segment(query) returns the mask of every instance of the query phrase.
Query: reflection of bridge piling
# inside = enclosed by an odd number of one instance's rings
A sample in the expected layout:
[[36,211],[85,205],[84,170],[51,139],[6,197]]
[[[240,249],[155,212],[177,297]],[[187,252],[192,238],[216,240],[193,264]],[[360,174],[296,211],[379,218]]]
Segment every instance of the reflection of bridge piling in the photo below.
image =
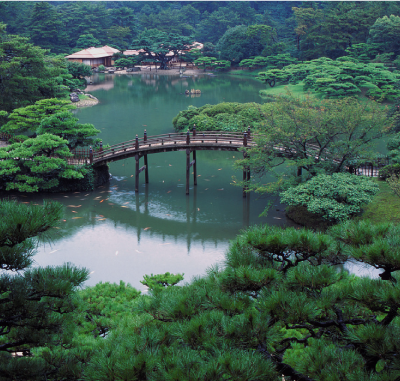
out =
[[[139,168],[139,161],[140,157],[138,153],[135,156],[136,165],[135,170],[135,192],[139,192],[139,175],[144,169],[145,171],[145,181],[146,185],[149,181],[148,172],[148,167],[147,154],[143,155],[144,157],[144,163],[145,165]],[[138,136],[136,133],[135,145],[135,149],[138,150],[139,146]],[[148,141],[147,140],[147,133],[145,129],[144,134],[144,142]]]
[[[190,161],[190,154],[191,150],[190,149],[186,149],[186,192],[187,196],[189,193],[190,173],[190,169],[193,165],[194,185],[197,185],[197,174],[196,155],[196,150],[192,150],[193,154],[193,159],[194,160]],[[186,144],[190,146],[190,132],[188,129],[186,137]],[[193,135],[195,138],[196,134],[196,128],[194,125],[193,131]]]
[[[243,191],[243,198],[247,197],[249,187],[248,186],[250,179],[251,175],[249,166],[245,166],[243,169],[243,184],[244,182]],[[251,139],[251,136],[250,125],[247,130],[247,132],[244,132],[243,145],[243,147],[247,147],[247,143],[248,139]],[[246,159],[248,154],[244,150],[243,155],[244,159]]]

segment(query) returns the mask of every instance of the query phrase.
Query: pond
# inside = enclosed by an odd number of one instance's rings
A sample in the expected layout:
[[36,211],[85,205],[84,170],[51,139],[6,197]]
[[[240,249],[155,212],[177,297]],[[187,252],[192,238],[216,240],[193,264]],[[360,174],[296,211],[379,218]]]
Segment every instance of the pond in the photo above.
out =
[[[118,282],[122,280],[145,292],[145,288],[140,282],[144,274],[173,273],[184,273],[184,281],[190,281],[193,276],[204,275],[207,268],[222,261],[231,241],[242,229],[254,224],[268,223],[283,226],[293,225],[284,215],[284,207],[280,205],[277,198],[260,197],[253,194],[246,198],[242,198],[242,189],[233,185],[233,177],[242,175],[233,169],[233,163],[242,154],[238,152],[216,151],[198,151],[197,156],[198,186],[191,184],[189,196],[185,195],[185,176],[186,152],[171,152],[149,155],[149,184],[145,185],[143,172],[139,192],[134,191],[135,160],[132,158],[110,164],[111,182],[91,192],[55,194],[10,195],[23,202],[41,203],[43,199],[57,200],[65,205],[65,215],[51,241],[40,245],[35,258],[36,266],[59,265],[65,262],[88,268],[92,274],[85,285],[93,285],[99,282]],[[145,128],[149,136],[173,132],[172,119],[180,111],[191,105],[198,107],[207,104],[216,104],[222,102],[262,102],[257,92],[265,86],[254,80],[225,75],[184,77],[154,74],[130,75],[99,74],[93,77],[93,84],[87,88],[101,102],[95,106],[75,110],[80,123],[93,123],[101,132],[99,136],[105,144],[114,144],[134,138],[137,133],[141,137]],[[258,217],[269,202],[272,206],[267,217]],[[201,95],[184,95],[186,89],[200,89]]]

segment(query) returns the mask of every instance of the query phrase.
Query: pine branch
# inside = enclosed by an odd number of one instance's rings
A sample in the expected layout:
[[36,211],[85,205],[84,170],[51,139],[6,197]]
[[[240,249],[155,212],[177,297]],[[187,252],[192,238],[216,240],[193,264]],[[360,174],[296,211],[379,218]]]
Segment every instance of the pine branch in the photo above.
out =
[[273,355],[269,353],[264,344],[258,345],[257,350],[261,353],[268,359],[273,362],[278,372],[284,376],[290,377],[294,381],[316,381],[309,377],[298,372],[293,368],[289,365],[282,362],[282,356]]
[[283,344],[287,342],[297,341],[295,342],[300,343],[307,343],[308,339],[314,336],[310,334],[311,335],[308,335],[302,339],[299,339],[295,337],[286,338],[279,342],[279,344]]
[[12,348],[21,345],[28,344],[28,341],[24,340],[22,340],[18,341],[9,343],[1,344],[0,347],[0,353],[1,351],[14,352],[7,349]]
[[384,319],[378,325],[385,326],[389,325],[398,314],[397,311],[398,311],[398,307],[399,306],[395,305],[391,307],[388,313]]

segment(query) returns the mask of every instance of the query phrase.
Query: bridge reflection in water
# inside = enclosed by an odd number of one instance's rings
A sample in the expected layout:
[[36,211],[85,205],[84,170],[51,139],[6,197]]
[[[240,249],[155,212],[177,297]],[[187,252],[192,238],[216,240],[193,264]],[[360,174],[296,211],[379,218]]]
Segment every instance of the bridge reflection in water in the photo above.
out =
[[[198,236],[198,231],[197,224],[202,222],[198,215],[199,209],[197,206],[197,190],[195,186],[193,189],[193,198],[186,197],[186,209],[184,215],[185,219],[175,220],[172,219],[168,221],[169,228],[164,225],[162,233],[153,228],[158,224],[148,222],[158,218],[151,213],[149,209],[149,191],[148,186],[144,186],[144,197],[135,191],[135,210],[136,214],[135,223],[137,239],[138,243],[140,243],[142,233],[146,231],[146,227],[150,225],[153,227],[149,234],[157,234],[161,233],[164,241],[165,236],[174,236],[176,241],[180,235],[186,236],[187,252],[190,253],[191,244],[194,239],[205,241],[210,240],[215,234],[215,227],[211,227],[210,235],[202,233],[201,237]],[[242,207],[242,228],[246,228],[250,226],[250,196],[243,198]],[[217,235],[219,240],[224,240],[223,231],[219,226]]]

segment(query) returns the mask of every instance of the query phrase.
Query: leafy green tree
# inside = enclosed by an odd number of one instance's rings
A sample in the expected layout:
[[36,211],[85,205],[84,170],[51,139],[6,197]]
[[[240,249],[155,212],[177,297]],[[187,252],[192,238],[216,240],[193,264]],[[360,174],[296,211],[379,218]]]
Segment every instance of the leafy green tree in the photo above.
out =
[[393,174],[385,180],[387,181],[387,182],[392,191],[399,197],[400,197],[400,179],[398,175]]
[[219,7],[218,9],[210,13],[207,11],[203,13],[202,18],[196,29],[196,39],[205,42],[210,42],[216,44],[223,35],[230,27],[234,27],[243,23],[240,18],[237,12],[233,10],[228,7]]
[[273,55],[267,57],[257,56],[251,59],[242,60],[239,65],[252,68],[263,67],[268,67],[269,70],[276,69],[280,70],[284,67],[288,65],[297,63],[298,62],[297,58],[291,57],[289,53]]
[[252,69],[256,68],[263,67],[267,66],[267,57],[257,56],[257,57],[246,59],[242,59],[244,60],[240,61],[239,66],[244,67],[246,67]]
[[83,179],[89,170],[85,167],[81,166],[68,165],[67,159],[72,156],[67,146],[68,141],[57,136],[46,133],[33,138],[29,138],[21,143],[14,143],[6,147],[0,148],[0,165],[1,187],[7,191],[12,190],[17,190],[21,192],[34,192],[48,190],[56,187],[60,184],[60,179]]
[[115,67],[124,68],[131,68],[140,63],[143,59],[143,57],[137,56],[125,56],[125,58],[121,58],[116,60],[114,65]]
[[62,21],[57,13],[55,7],[47,2],[42,1],[35,4],[30,22],[30,36],[33,43],[38,46],[44,49],[49,49],[57,53],[69,50],[64,41],[63,26]]
[[131,35],[131,32],[129,27],[116,26],[113,26],[106,30],[107,42],[107,44],[116,48],[116,49],[123,50],[121,51],[126,50],[129,46],[129,42],[128,37],[132,36]]
[[372,43],[366,44],[368,43],[360,43],[358,44],[354,44],[346,49],[346,53],[351,57],[361,62],[366,63],[371,62],[378,54],[382,52],[380,48],[379,44]]
[[390,137],[390,138],[387,143],[388,155],[393,163],[400,163],[400,134],[398,131],[397,133]]
[[137,17],[132,9],[128,7],[122,7],[110,9],[111,22],[112,26],[116,27],[117,26],[125,29],[129,27],[129,33],[124,36],[124,42],[129,43],[132,39],[136,37],[138,33],[138,26],[139,22]]
[[250,124],[254,129],[258,129],[264,122],[264,113],[265,105],[253,103],[244,103],[225,102],[215,105],[207,105],[197,108],[193,106],[189,106],[187,110],[180,111],[174,118],[172,122],[176,131],[192,129],[195,124],[198,131],[214,130],[233,131],[245,131]]
[[272,80],[283,82],[288,82],[295,84],[303,81],[303,90],[313,90],[318,93],[327,97],[339,97],[354,96],[361,92],[362,87],[369,88],[367,94],[379,101],[388,100],[394,100],[400,93],[398,89],[399,75],[388,70],[380,63],[369,63],[367,64],[359,62],[354,58],[346,56],[333,60],[323,57],[303,63],[287,65],[281,69],[272,69],[258,74],[258,79],[268,84]]
[[231,62],[228,60],[216,60],[218,61],[213,61],[211,65],[212,65],[212,67],[218,70],[222,70],[229,69],[231,66]]
[[[1,329],[0,338],[0,372],[2,380],[45,379],[55,372],[56,368],[45,363],[42,358],[33,355],[35,348],[46,346],[50,348],[60,345],[66,332],[68,323],[71,319],[71,313],[77,307],[74,298],[75,291],[81,286],[88,276],[88,271],[68,264],[59,267],[31,268],[38,239],[44,239],[48,231],[57,224],[62,215],[62,205],[57,203],[45,203],[41,206],[26,205],[2,200],[0,204],[0,213],[3,217],[0,223],[0,246],[1,256],[0,265],[2,272],[0,279],[0,325]],[[16,352],[22,352],[25,357],[15,357]],[[63,364],[59,363],[58,368]]]
[[5,24],[0,24],[0,78],[2,79],[0,83],[0,107],[4,110],[8,112],[16,108],[26,106],[35,102],[40,99],[54,97],[59,87],[54,77],[63,69],[54,67],[49,68],[46,64],[45,59],[45,51],[29,43],[27,38],[5,34]]
[[72,113],[69,111],[61,111],[42,119],[39,126],[36,131],[37,135],[47,134],[46,133],[58,136],[63,139],[67,140],[67,147],[72,150],[80,146],[82,147],[95,146],[100,142],[100,139],[95,139],[95,137],[100,131],[94,128],[93,124],[86,123],[82,124],[77,123],[79,119],[74,117]]
[[[375,152],[374,144],[391,126],[392,120],[387,118],[386,114],[376,102],[361,103],[354,99],[328,100],[318,101],[312,98],[298,99],[289,94],[285,96],[278,96],[274,97],[275,102],[267,103],[262,110],[266,122],[258,126],[259,137],[255,138],[258,144],[248,149],[247,159],[237,162],[239,166],[250,166],[254,177],[250,185],[252,189],[262,193],[275,190],[280,187],[293,185],[295,170],[305,170],[303,174],[306,178],[315,176],[322,173],[331,174],[338,172],[345,172],[349,167],[357,164],[358,160],[373,159]],[[263,176],[267,171],[276,175],[279,180],[264,185],[260,177],[257,181],[258,175]],[[282,164],[286,164],[285,170]]]
[[205,69],[203,70],[206,71],[206,69],[212,67],[213,61],[214,63],[217,59],[214,57],[198,57],[194,62],[195,65],[197,66],[201,66]]
[[400,54],[400,45],[399,41],[400,33],[400,17],[393,15],[388,16],[383,16],[382,18],[378,18],[375,22],[371,27],[369,31],[370,38],[368,42],[378,45],[378,46],[382,52],[392,52],[396,55]]
[[163,32],[168,33],[185,36],[189,36],[193,34],[194,29],[192,25],[186,21],[185,17],[180,10],[171,8],[167,8],[159,11],[159,12],[148,15],[143,15],[141,19],[141,24],[146,26],[147,29],[156,29]]
[[203,45],[203,47],[201,50],[202,55],[205,57],[217,57],[219,54],[216,47],[213,43],[209,42],[205,42]]
[[332,222],[341,222],[356,214],[360,213],[363,205],[371,202],[374,195],[378,192],[379,188],[372,180],[363,177],[345,173],[336,173],[331,175],[320,175],[316,176],[302,184],[300,184],[281,193],[281,202],[291,206],[301,206],[306,207],[308,211]]
[[248,27],[243,25],[239,25],[228,29],[219,40],[217,45],[217,49],[220,53],[220,58],[226,60],[233,62],[238,63],[244,59],[247,59],[253,56],[264,55],[270,55],[273,51],[272,43],[276,33],[275,32],[272,27],[265,25],[252,25]]
[[265,25],[255,24],[248,27],[246,32],[247,36],[247,42],[249,45],[249,47],[254,53],[250,55],[257,55],[259,54],[254,52],[260,52],[260,55],[265,56],[270,56],[273,52],[274,49],[273,44],[274,40],[276,43],[276,31],[270,25]]
[[26,36],[29,32],[29,19],[33,9],[36,3],[29,3],[7,2],[0,2],[0,21],[7,25],[7,29],[8,33],[13,34],[17,34]]
[[[190,46],[193,42],[191,38],[170,33],[163,32],[155,29],[146,30],[139,35],[137,39],[132,42],[132,49],[142,50],[144,51],[139,53],[142,58],[155,60],[160,62],[160,69],[162,70],[167,69],[167,64],[173,57],[178,55],[178,51],[182,50]],[[175,53],[172,55],[168,55],[171,51]]]
[[76,42],[76,49],[83,50],[81,49],[86,49],[92,47],[101,47],[101,42],[91,34],[81,34]]
[[87,65],[83,63],[72,61],[68,61],[67,64],[68,73],[72,75],[73,78],[79,79],[83,77],[91,76],[92,75],[92,71],[90,65]]
[[189,51],[183,53],[180,57],[181,60],[185,62],[194,63],[194,61],[201,57],[201,50],[199,49],[192,49]]
[[301,59],[315,59],[319,57],[324,56],[334,59],[345,54],[345,49],[357,43],[365,43],[367,39],[369,29],[376,19],[377,15],[377,11],[372,4],[364,3],[365,4],[350,2],[339,2],[327,7],[322,8],[318,3],[309,3],[314,6],[305,8],[301,7],[292,7],[296,23],[295,31],[297,38],[298,51]]
[[200,19],[200,11],[192,6],[192,5],[189,4],[184,6],[180,9],[180,12],[184,19],[194,28],[195,28],[197,24]]
[[64,111],[73,109],[76,107],[68,101],[55,98],[38,100],[34,105],[16,109],[8,115],[8,122],[2,126],[1,131],[15,135],[23,134],[28,135],[35,134],[42,120],[51,115]]

